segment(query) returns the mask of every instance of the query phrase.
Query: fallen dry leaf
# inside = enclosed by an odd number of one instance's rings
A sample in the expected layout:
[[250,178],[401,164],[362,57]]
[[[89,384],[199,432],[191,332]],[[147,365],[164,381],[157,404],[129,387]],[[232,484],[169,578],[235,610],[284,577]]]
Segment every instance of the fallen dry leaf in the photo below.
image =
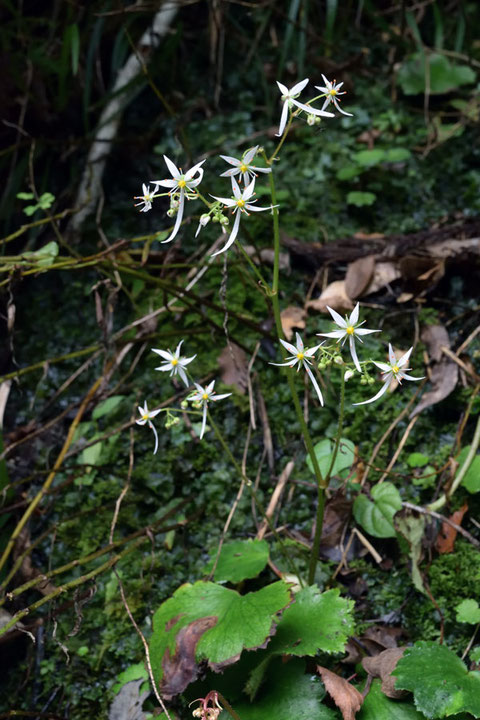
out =
[[450,348],[450,343],[448,334],[445,328],[440,325],[431,325],[425,327],[420,336],[427,347],[428,354],[432,360],[433,366],[430,377],[432,389],[425,393],[410,415],[410,419],[422,412],[425,408],[433,406],[445,398],[455,389],[458,378],[458,366],[442,352],[442,347]]
[[355,299],[363,295],[365,291],[372,279],[375,267],[375,255],[370,255],[354,261],[348,265],[345,281],[345,290],[348,298]]
[[404,690],[396,690],[395,687],[396,678],[391,676],[399,660],[403,655],[405,648],[392,648],[383,651],[375,657],[365,657],[362,661],[362,665],[367,672],[374,678],[380,678],[382,682],[381,690],[388,698],[399,699],[403,698],[409,693]]
[[[196,679],[199,669],[195,659],[196,646],[205,632],[217,623],[218,617],[204,617],[193,621],[179,631],[175,640],[175,647],[173,655],[168,647],[162,661],[163,675],[161,683],[161,693],[165,699],[169,699],[185,690],[188,685]],[[175,622],[175,618],[170,621],[170,625]]]
[[[251,245],[248,245],[244,247],[245,252],[249,255],[256,264],[264,264],[273,265],[275,253],[273,248],[264,248],[259,251],[257,251],[255,247]],[[289,253],[281,253],[279,255],[279,266],[280,270],[286,271],[288,275],[291,268],[290,265],[290,257]]]
[[[435,547],[440,554],[445,554],[450,553],[454,550],[454,546],[458,531],[453,527],[447,523],[442,523],[442,526],[436,540]],[[458,525],[461,525],[464,515],[468,510],[468,505],[466,502],[460,509],[453,513],[449,519]]]
[[347,295],[345,287],[345,281],[335,281],[328,285],[318,299],[307,301],[306,305],[307,309],[313,309],[322,312],[327,312],[327,305],[338,311],[341,310],[352,310],[354,305],[350,297]]
[[365,290],[364,295],[372,294],[377,292],[384,287],[390,284],[401,277],[401,273],[397,266],[397,264],[391,261],[379,261],[381,262],[376,262],[372,278],[369,284]]
[[302,308],[295,306],[289,306],[281,312],[281,322],[283,331],[286,337],[289,342],[293,337],[293,328],[302,330],[305,329],[305,321],[306,311]]
[[218,359],[218,364],[221,370],[220,379],[227,385],[234,385],[243,395],[246,391],[248,382],[248,365],[247,356],[243,349],[233,343],[229,343],[222,351]]
[[344,720],[354,720],[356,714],[361,707],[364,699],[361,693],[346,680],[336,674],[321,666],[317,665],[317,669],[325,686],[326,691],[332,698],[334,702],[340,710]]

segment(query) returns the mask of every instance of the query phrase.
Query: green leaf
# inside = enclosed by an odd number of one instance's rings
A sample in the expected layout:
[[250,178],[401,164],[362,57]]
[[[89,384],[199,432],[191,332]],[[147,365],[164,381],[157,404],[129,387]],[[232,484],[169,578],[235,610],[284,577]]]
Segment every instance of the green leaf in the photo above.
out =
[[[230,663],[245,649],[255,649],[262,645],[273,632],[277,613],[283,610],[290,601],[291,597],[287,584],[281,581],[242,596],[235,591],[213,583],[200,581],[193,584],[184,584],[156,611],[153,621],[154,630],[150,643],[151,662],[155,677],[160,680],[163,675],[164,665],[172,658],[178,662],[178,655],[182,655],[182,662],[208,660],[210,664]],[[181,644],[177,643],[177,637],[182,629]],[[184,687],[192,680],[193,676],[185,681]]]
[[414,708],[413,703],[394,700],[387,697],[381,690],[381,680],[375,679],[372,683],[371,687],[365,699],[361,709],[357,715],[355,720],[424,720],[424,716]]
[[353,158],[355,162],[364,167],[371,167],[380,163],[385,160],[385,156],[386,154],[384,150],[379,148],[375,148],[377,149],[363,150],[353,154]]
[[406,461],[409,467],[416,468],[416,467],[421,468],[428,464],[429,458],[425,455],[419,452],[413,452],[407,457]]
[[57,242],[51,241],[35,252],[28,251],[23,253],[23,256],[27,259],[36,263],[40,267],[48,267],[53,263],[58,255],[59,249]]
[[473,599],[465,599],[456,606],[456,618],[458,622],[468,623],[473,625],[480,623],[480,608],[477,601]]
[[339,169],[336,173],[336,178],[339,180],[349,180],[354,178],[361,174],[365,170],[357,165],[349,165]]
[[376,195],[370,192],[350,191],[347,196],[347,203],[359,207],[372,205],[376,199]]
[[441,718],[463,712],[471,713],[476,718],[480,717],[480,672],[476,671],[468,672],[466,666],[453,652],[443,645],[439,645],[431,641],[418,641],[413,647],[407,648],[392,674],[397,677],[396,689],[404,689],[413,692],[416,707],[428,718]]
[[471,661],[476,663],[480,662],[480,646],[477,646],[471,650],[469,654]]
[[354,516],[357,522],[372,536],[385,538],[390,537],[395,537],[396,533],[393,523],[393,518],[396,512],[400,510],[402,506],[401,498],[397,489],[393,484],[387,482],[373,487],[371,491],[373,502],[368,499],[365,495],[358,495],[355,499],[353,507]]
[[123,400],[125,396],[120,396],[112,396],[107,398],[96,406],[92,413],[92,417],[95,421],[100,418],[113,412]]
[[[269,550],[268,543],[264,540],[238,540],[223,544],[215,571],[214,578],[216,582],[227,582],[237,583],[245,579],[256,577],[265,567],[269,558]],[[205,574],[210,574],[217,555],[216,549],[213,553],[210,561],[205,568]]]
[[[337,456],[331,474],[336,475],[340,474],[343,470],[350,469],[353,464],[355,457],[355,446],[349,439],[341,438]],[[324,439],[314,446],[315,453],[322,475],[325,476],[330,468],[334,447],[334,442],[328,439]],[[313,465],[310,456],[307,456],[307,466],[314,475]]]
[[397,148],[391,148],[385,152],[385,161],[391,163],[397,163],[405,161],[411,157],[411,153],[408,149],[399,147]]
[[309,673],[305,675],[305,663],[302,659],[293,658],[285,662],[280,658],[274,658],[268,670],[266,679],[253,703],[235,703],[235,709],[242,720],[336,720],[338,716],[334,711],[321,703],[325,695],[325,691],[319,679]]
[[403,91],[407,95],[425,93],[427,78],[430,95],[445,93],[476,81],[476,74],[470,67],[453,63],[446,56],[436,53],[431,53],[427,55],[420,53],[414,53],[402,65],[398,75],[398,79]]
[[34,199],[34,194],[29,192],[19,192],[21,193],[17,193],[16,197],[19,199],[24,200],[30,200]]
[[54,195],[48,192],[42,194],[39,198],[39,207],[42,209],[48,209],[52,204],[55,199]]
[[342,652],[349,636],[353,633],[354,623],[352,618],[353,602],[341,597],[337,588],[321,593],[317,586],[310,586],[299,591],[295,596],[295,601],[284,612],[277,628],[277,632],[268,647],[269,652],[293,655],[316,655],[319,651],[329,653]]
[[25,214],[29,217],[33,215],[39,207],[39,205],[28,205],[30,206],[26,206],[23,210],[24,214]]
[[[480,491],[480,455],[476,454],[462,481],[462,485],[472,494],[476,493]],[[457,459],[460,469],[467,458],[471,446],[466,446],[461,451]]]
[[113,693],[117,694],[124,685],[134,680],[144,679],[148,682],[148,673],[143,662],[139,662],[130,666],[118,675],[117,682],[113,685],[112,690]]

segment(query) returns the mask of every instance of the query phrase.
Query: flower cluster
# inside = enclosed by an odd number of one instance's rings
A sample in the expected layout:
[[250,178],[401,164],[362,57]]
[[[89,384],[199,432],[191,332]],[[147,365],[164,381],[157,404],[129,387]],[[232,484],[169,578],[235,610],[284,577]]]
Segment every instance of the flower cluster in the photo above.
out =
[[[182,339],[177,346],[175,351],[153,348],[152,351],[159,355],[164,361],[155,369],[164,372],[170,372],[170,377],[178,375],[188,388],[193,384],[198,391],[190,394],[188,398],[195,408],[202,408],[202,422],[200,434],[202,440],[206,428],[208,404],[210,400],[217,401],[229,397],[231,393],[222,394],[218,395],[214,390],[215,379],[205,388],[195,382],[190,382],[187,373],[186,367],[195,359],[196,355],[189,357],[183,357],[181,353]],[[158,435],[152,420],[161,412],[161,408],[152,411],[148,410],[147,402],[145,401],[144,407],[137,407],[141,417],[135,421],[139,425],[147,425],[153,431],[155,439],[154,454],[158,451]],[[170,427],[178,422],[178,418],[172,417],[171,410],[166,409],[167,415],[166,427]]]
[[[372,384],[375,380],[369,376],[366,368],[362,368],[356,351],[355,340],[362,342],[361,336],[381,331],[361,327],[365,321],[359,322],[359,303],[357,303],[350,316],[343,318],[333,309],[327,306],[337,329],[330,332],[317,334],[323,337],[336,339],[343,346],[348,337],[350,354],[355,368],[362,376],[364,383]],[[280,343],[292,354],[282,363],[269,363],[273,365],[293,367],[297,366],[297,371],[304,368],[315,390],[321,405],[324,405],[323,396],[311,367],[314,355],[321,348],[324,357],[329,358],[340,364],[344,364],[342,357],[337,354],[331,355],[327,348],[323,348],[322,344],[306,349],[300,335],[296,332],[296,346],[280,338]],[[407,374],[407,364],[413,349],[412,347],[397,360],[390,342],[388,346],[389,363],[371,361],[382,371],[383,379],[383,386],[373,398],[353,405],[363,405],[371,403],[380,398],[387,390],[393,379],[400,385],[402,380],[415,381],[422,380],[424,377],[414,377]],[[354,374],[353,370],[347,369],[344,374],[344,380],[348,381]],[[324,369],[328,363],[322,360],[318,364],[319,369]]]

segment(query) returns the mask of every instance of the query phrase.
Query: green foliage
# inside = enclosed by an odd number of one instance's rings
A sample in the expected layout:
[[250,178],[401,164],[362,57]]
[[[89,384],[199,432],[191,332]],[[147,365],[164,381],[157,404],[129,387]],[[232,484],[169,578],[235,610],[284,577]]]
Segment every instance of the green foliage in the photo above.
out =
[[[29,205],[24,208],[23,211],[27,216],[31,216],[39,209],[46,210],[50,208],[55,200],[55,196],[47,191],[41,195],[38,199],[37,203],[33,205]],[[30,200],[34,198],[34,193],[19,192],[16,197],[23,200]]]
[[358,207],[367,206],[371,205],[375,202],[376,198],[375,194],[370,192],[352,191],[347,194],[347,203],[354,205]]
[[[480,455],[476,454],[464,476],[461,484],[472,494],[476,493],[480,491]],[[461,451],[457,459],[460,468],[462,467],[467,457],[470,450],[470,446],[466,446]]]
[[[117,682],[113,685],[112,690],[113,694],[117,694],[125,684],[134,680],[144,679],[146,682],[148,679],[148,673],[144,663],[140,662],[132,665],[118,675]],[[143,685],[140,692],[144,692],[144,686]],[[149,686],[147,681],[145,689]]]
[[[237,583],[245,579],[256,577],[265,567],[269,558],[269,552],[268,543],[264,540],[250,540],[240,540],[228,542],[223,545],[215,567],[214,580],[217,582],[228,582]],[[206,566],[204,572],[206,575],[210,575],[217,557],[217,551],[214,550],[210,561]]]
[[395,537],[396,533],[393,523],[393,516],[402,508],[402,503],[400,495],[396,487],[388,482],[374,486],[371,491],[372,501],[362,494],[355,498],[353,509],[354,516],[357,522],[371,535],[384,538]]
[[416,707],[428,718],[443,718],[463,712],[471,713],[475,718],[480,717],[480,672],[469,672],[463,662],[446,646],[426,641],[418,641],[412,648],[407,648],[392,674],[397,678],[396,688],[413,692]]
[[412,54],[402,65],[398,74],[398,80],[405,95],[413,95],[425,92],[426,87],[431,95],[440,94],[456,90],[462,86],[474,83],[476,79],[476,74],[470,67],[452,62],[444,55],[437,53],[419,53]]
[[[338,475],[341,477],[346,477],[346,471],[350,469],[354,461],[355,455],[355,446],[353,442],[346,438],[341,438],[337,455],[331,471],[331,476]],[[332,462],[335,444],[333,441],[326,438],[315,444],[314,449],[322,476],[326,476],[330,468]],[[310,457],[307,455],[306,463],[312,474],[314,474],[313,465]]]
[[23,253],[23,258],[28,261],[29,265],[31,263],[35,265],[39,268],[47,268],[55,262],[59,252],[59,247],[56,241],[51,241],[35,252],[27,251]]
[[480,608],[477,601],[473,599],[466,599],[457,605],[456,610],[456,618],[458,622],[473,624],[477,624],[480,623]]
[[418,711],[412,703],[408,701],[403,701],[393,700],[387,697],[381,690],[381,681],[377,679],[373,680],[369,691],[359,712],[356,716],[357,720],[423,720],[424,715]]

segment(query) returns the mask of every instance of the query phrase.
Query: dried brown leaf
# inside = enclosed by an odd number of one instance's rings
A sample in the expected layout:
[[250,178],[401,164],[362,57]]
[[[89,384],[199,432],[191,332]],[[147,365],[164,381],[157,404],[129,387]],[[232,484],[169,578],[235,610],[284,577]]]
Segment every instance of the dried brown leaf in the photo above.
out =
[[345,289],[346,293],[349,298],[355,299],[363,295],[365,291],[372,279],[375,267],[375,255],[370,255],[354,261],[348,265],[345,281]]
[[448,334],[445,328],[440,325],[431,325],[425,327],[421,335],[422,340],[426,344],[429,355],[434,364],[430,375],[431,389],[425,393],[410,415],[411,418],[423,411],[425,408],[433,406],[445,398],[455,389],[458,378],[458,365],[442,352],[442,347],[450,348],[450,343]]
[[403,655],[405,648],[392,648],[383,651],[375,657],[365,657],[362,661],[362,666],[372,677],[381,679],[382,683],[381,689],[386,696],[395,699],[399,699],[405,697],[409,692],[395,689],[396,678],[391,676],[399,660]]
[[322,666],[317,665],[317,669],[325,686],[326,691],[332,698],[334,702],[341,712],[344,720],[354,720],[356,714],[361,707],[364,699],[361,693],[346,680]]
[[377,292],[384,287],[390,284],[401,277],[401,273],[396,263],[389,261],[383,261],[379,262],[376,262],[372,278],[364,293],[365,295]]
[[306,305],[307,309],[312,309],[326,313],[327,312],[327,305],[338,311],[339,310],[352,310],[354,305],[350,297],[347,295],[345,287],[345,281],[335,281],[328,285],[318,299],[308,301]]
[[240,347],[233,343],[229,343],[222,351],[218,359],[218,364],[221,370],[220,379],[227,385],[234,385],[241,393],[245,393],[248,385],[248,363],[246,353]]
[[199,669],[195,659],[196,646],[205,632],[217,624],[218,618],[214,616],[210,617],[204,617],[193,621],[179,631],[175,640],[175,649],[172,655],[168,647],[162,661],[163,674],[161,684],[161,692],[164,698],[168,699],[182,692],[197,677]]
[[[442,526],[437,538],[435,545],[437,551],[441,554],[451,553],[454,549],[455,542],[458,531],[448,523],[442,523]],[[450,520],[459,525],[462,523],[463,517],[468,510],[468,505],[466,502],[462,507],[451,515]]]
[[305,320],[306,312],[303,308],[295,306],[289,306],[281,312],[281,320],[282,328],[287,340],[291,340],[294,333],[293,328],[303,330],[305,327]]

